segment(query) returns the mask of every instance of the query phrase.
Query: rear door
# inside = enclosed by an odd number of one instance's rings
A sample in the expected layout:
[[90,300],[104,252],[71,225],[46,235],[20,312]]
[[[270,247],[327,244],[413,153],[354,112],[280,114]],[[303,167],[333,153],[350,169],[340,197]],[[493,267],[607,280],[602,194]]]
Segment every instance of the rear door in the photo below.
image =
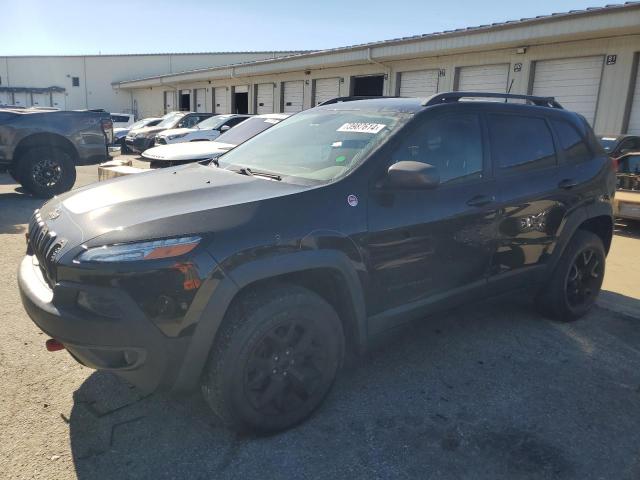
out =
[[430,113],[416,124],[398,143],[381,170],[382,179],[389,165],[399,161],[410,160],[433,164],[439,171],[442,183],[432,190],[386,190],[373,182],[368,204],[369,232],[367,244],[371,285],[368,301],[372,315],[371,324],[372,334],[405,320],[394,313],[427,308],[442,300],[476,291],[485,285],[491,258],[495,245],[496,213],[494,199],[494,185],[489,173],[486,151],[483,146],[483,130],[480,114],[467,105],[465,110],[458,108],[458,112]]

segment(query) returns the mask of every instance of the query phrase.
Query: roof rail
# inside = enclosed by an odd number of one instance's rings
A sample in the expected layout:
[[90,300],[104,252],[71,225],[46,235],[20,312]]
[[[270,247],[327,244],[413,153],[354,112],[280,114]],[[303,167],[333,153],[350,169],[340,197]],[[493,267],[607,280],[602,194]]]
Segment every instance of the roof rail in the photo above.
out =
[[436,94],[426,99],[422,103],[423,106],[431,106],[443,103],[457,102],[462,98],[495,98],[514,99],[518,99],[525,100],[534,105],[562,109],[561,104],[556,101],[554,97],[544,97],[527,95],[503,93],[471,92],[460,91],[458,92],[447,92]]
[[388,98],[399,98],[392,96],[346,96],[342,97],[338,97],[324,101],[315,106],[320,106],[339,103],[352,101],[363,100],[373,99]]

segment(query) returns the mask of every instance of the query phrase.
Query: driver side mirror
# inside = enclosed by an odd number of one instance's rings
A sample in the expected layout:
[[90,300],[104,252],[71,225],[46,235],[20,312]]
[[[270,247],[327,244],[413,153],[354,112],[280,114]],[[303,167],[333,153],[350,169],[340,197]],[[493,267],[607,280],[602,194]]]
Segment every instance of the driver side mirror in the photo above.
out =
[[403,189],[432,189],[438,186],[440,182],[440,177],[437,168],[427,163],[412,161],[400,161],[389,167],[387,174],[387,178],[384,186],[392,188]]
[[231,127],[228,125],[222,125],[224,126],[220,127],[219,131],[222,133],[227,131],[230,130]]

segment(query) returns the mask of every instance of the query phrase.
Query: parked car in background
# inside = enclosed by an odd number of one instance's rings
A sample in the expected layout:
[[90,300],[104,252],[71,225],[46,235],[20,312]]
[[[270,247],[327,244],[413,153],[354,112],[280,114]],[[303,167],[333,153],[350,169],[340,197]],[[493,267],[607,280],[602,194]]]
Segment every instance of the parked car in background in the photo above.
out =
[[171,112],[163,117],[163,120],[154,126],[148,126],[132,130],[125,136],[125,143],[128,149],[136,153],[141,153],[154,145],[156,135],[164,130],[178,128],[191,128],[200,122],[212,116],[212,113],[176,112]]
[[[76,360],[92,368],[110,370],[147,392],[160,388],[182,391],[200,387],[206,401],[225,425],[240,430],[278,431],[296,425],[314,412],[331,389],[346,352],[363,352],[401,324],[466,303],[520,290],[536,295],[539,308],[552,318],[567,322],[580,318],[593,307],[601,287],[613,231],[611,199],[615,192],[615,175],[590,126],[582,116],[562,109],[554,99],[519,95],[450,92],[427,98],[380,98],[320,106],[296,114],[205,165],[199,163],[115,179],[66,194],[36,210],[29,224],[27,252],[19,268],[18,284],[25,310],[48,336],[51,349],[67,349]],[[525,100],[534,105],[489,101],[459,102],[465,96]],[[55,230],[56,241],[41,243],[40,238]]]
[[126,135],[132,130],[139,129],[139,128],[155,126],[162,121],[162,118],[149,117],[138,121],[134,123],[128,127],[124,127],[114,128],[114,138],[113,145],[120,147],[120,152],[124,154],[129,152],[125,142]]
[[206,119],[191,128],[179,128],[166,130],[156,135],[156,145],[164,145],[173,143],[177,143],[199,141],[209,141],[214,140],[223,133],[229,130],[233,127],[250,118],[250,115],[242,114],[227,114],[223,115],[217,115]]
[[245,120],[233,129],[222,134],[213,142],[192,142],[167,145],[160,145],[145,151],[142,155],[143,159],[150,161],[150,168],[161,168],[215,158],[262,132],[290,116],[289,114],[274,113],[270,114],[255,115]]
[[617,191],[614,200],[614,213],[616,217],[633,220],[640,221],[640,152],[626,153],[617,159]]
[[52,111],[33,109],[0,109],[0,169],[6,170],[29,192],[39,197],[48,198],[62,193],[72,188],[76,178],[75,166],[101,163],[109,157],[108,146],[112,143],[113,135],[112,120],[107,112],[79,111]]
[[130,127],[135,121],[135,115],[127,113],[111,113],[111,117],[113,124],[114,128],[119,128]]
[[633,152],[640,152],[640,136],[632,135],[619,135],[600,135],[598,138],[600,143],[605,151],[610,157],[615,159],[625,154]]

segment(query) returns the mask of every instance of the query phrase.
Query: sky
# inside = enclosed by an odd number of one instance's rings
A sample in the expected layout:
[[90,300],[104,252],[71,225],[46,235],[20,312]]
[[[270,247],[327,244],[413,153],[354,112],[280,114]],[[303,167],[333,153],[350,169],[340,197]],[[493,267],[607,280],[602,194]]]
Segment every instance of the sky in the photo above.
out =
[[458,0],[453,1],[409,0],[405,1],[353,0],[228,0],[224,1],[204,0],[0,0],[0,55],[60,55],[269,50],[309,50],[330,48],[492,23],[595,6],[603,6],[612,0]]

